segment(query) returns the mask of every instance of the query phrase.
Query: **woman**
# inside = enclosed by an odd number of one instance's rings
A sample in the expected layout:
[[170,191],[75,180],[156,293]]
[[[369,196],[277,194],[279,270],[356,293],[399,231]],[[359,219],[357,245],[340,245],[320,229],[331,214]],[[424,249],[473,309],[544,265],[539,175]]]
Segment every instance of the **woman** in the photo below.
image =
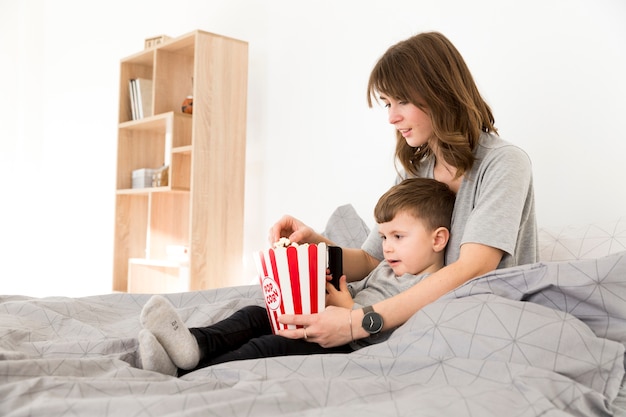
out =
[[[424,177],[433,178],[447,184],[456,194],[450,241],[446,253],[446,266],[406,291],[361,310],[352,310],[330,307],[318,315],[283,316],[282,323],[302,325],[306,328],[307,340],[325,346],[336,346],[369,336],[372,332],[399,326],[420,309],[471,279],[496,269],[537,261],[537,236],[531,166],[527,153],[498,137],[491,110],[482,98],[462,57],[452,43],[440,33],[429,32],[416,35],[389,48],[372,70],[368,87],[368,102],[371,108],[374,101],[382,102],[388,109],[389,122],[396,127],[396,157],[401,166],[398,172],[398,181],[408,177]],[[374,228],[361,249],[343,249],[344,271],[350,281],[363,279],[383,258],[378,230]],[[330,242],[300,221],[290,216],[285,216],[270,229],[270,241],[287,236],[291,241],[315,243]],[[282,330],[281,335],[291,338],[303,338],[304,329]]]

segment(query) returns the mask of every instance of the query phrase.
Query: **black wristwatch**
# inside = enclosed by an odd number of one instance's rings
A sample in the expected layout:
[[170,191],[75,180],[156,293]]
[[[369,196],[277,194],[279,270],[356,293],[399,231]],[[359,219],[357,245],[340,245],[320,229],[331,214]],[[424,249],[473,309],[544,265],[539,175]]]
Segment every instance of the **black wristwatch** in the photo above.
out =
[[375,312],[372,306],[367,306],[363,308],[364,316],[362,322],[362,328],[370,334],[374,334],[378,333],[382,330],[383,326],[383,318],[379,313]]

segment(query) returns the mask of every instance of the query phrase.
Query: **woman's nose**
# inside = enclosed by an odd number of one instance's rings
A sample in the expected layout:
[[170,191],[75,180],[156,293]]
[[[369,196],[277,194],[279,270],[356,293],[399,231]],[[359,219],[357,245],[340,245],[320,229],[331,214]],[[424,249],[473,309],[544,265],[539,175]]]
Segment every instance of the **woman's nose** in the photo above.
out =
[[390,124],[395,124],[401,120],[401,116],[394,108],[390,107],[388,111],[388,120]]

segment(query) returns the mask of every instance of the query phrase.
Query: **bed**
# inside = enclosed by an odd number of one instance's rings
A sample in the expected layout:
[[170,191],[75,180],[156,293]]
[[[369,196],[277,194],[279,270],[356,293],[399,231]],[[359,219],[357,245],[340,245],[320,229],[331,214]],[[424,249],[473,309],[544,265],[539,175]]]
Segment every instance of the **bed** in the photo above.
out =
[[[140,369],[137,340],[140,310],[151,295],[118,293],[79,298],[52,297],[42,298],[14,295],[0,296],[0,416],[313,416],[405,416],[626,416],[626,391],[624,380],[626,333],[626,218],[615,221],[574,227],[540,230],[542,262],[493,272],[475,279],[418,312],[385,342],[348,354],[296,356],[232,362],[194,371],[179,379]],[[200,326],[219,319],[248,304],[264,305],[259,286],[249,285],[166,295],[189,326]],[[344,245],[355,246],[368,233],[365,224],[348,204],[335,211],[325,232]]]

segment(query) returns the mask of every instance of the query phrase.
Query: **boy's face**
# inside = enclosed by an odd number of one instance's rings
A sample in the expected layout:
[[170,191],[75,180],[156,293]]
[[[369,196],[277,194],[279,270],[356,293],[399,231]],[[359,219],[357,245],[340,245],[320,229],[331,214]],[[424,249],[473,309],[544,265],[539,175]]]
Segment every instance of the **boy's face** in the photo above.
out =
[[424,225],[422,221],[404,212],[399,212],[391,221],[379,224],[379,232],[383,240],[383,250],[385,258],[397,277],[407,273],[414,275],[429,272],[434,272],[441,267],[441,254],[434,250],[435,239],[434,232],[429,231]]

